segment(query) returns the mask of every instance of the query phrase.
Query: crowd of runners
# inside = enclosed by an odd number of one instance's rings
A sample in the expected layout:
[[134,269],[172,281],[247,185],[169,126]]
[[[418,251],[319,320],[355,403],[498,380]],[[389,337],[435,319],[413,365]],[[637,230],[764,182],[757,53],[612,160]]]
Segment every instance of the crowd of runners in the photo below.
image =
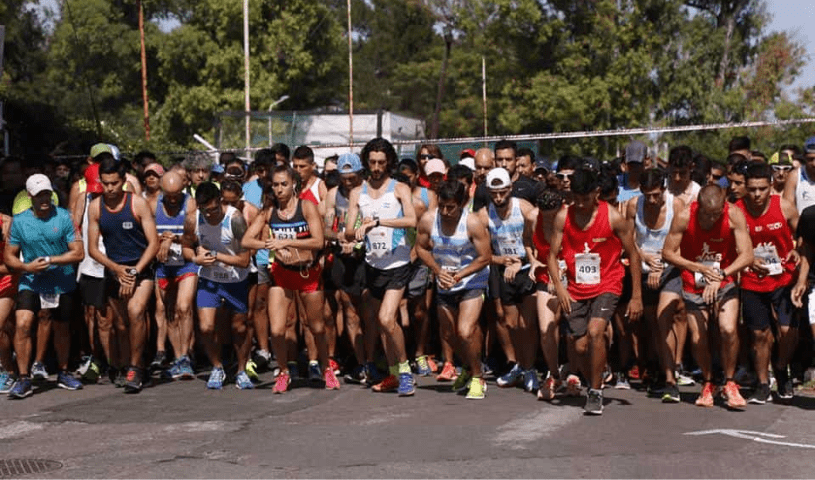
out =
[[127,393],[137,393],[154,378],[182,380],[204,376],[208,389],[222,389],[229,380],[239,389],[253,389],[264,371],[273,373],[273,394],[284,394],[302,378],[327,389],[340,389],[340,380],[403,396],[415,395],[416,376],[434,377],[470,399],[484,399],[490,377],[498,387],[518,387],[542,400],[584,395],[587,414],[602,414],[604,387],[630,389],[632,379],[664,403],[680,403],[680,388],[702,383],[695,405],[711,407],[719,393],[728,408],[794,398],[792,361],[811,361],[808,323],[815,332],[815,313],[807,280],[815,249],[815,189],[815,136],[802,147],[786,144],[769,157],[751,149],[748,137],[735,137],[725,162],[715,162],[685,146],[673,147],[665,161],[635,140],[615,162],[567,155],[551,163],[509,140],[446,160],[436,144],[421,145],[415,158],[400,158],[389,141],[376,137],[359,152],[329,157],[319,173],[311,148],[280,145],[258,151],[250,165],[232,153],[192,155],[167,167],[146,151],[126,161],[114,146],[97,143],[79,163],[10,157],[0,160],[3,254],[0,268],[0,391],[16,399],[31,396],[35,383],[55,378],[58,386],[73,391],[106,378]]

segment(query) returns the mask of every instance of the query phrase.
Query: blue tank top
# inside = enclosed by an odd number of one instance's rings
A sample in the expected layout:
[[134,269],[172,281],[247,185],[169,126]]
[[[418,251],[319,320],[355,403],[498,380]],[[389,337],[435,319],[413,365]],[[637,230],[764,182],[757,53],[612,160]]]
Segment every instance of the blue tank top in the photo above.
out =
[[495,208],[494,204],[490,202],[488,210],[489,226],[493,251],[496,255],[513,256],[519,257],[523,263],[527,263],[526,256],[526,252],[523,245],[524,217],[520,206],[520,202],[518,198],[513,197],[509,199],[511,203],[509,217],[506,219],[502,219]]
[[143,231],[133,212],[133,193],[126,193],[122,208],[115,212],[109,210],[104,201],[100,201],[101,205],[99,225],[108,258],[119,264],[138,262],[147,247],[148,243]]
[[[462,212],[459,222],[453,235],[449,236],[442,233],[441,222],[441,216],[436,212],[431,233],[431,239],[433,243],[432,253],[434,258],[441,268],[452,273],[462,270],[479,256],[467,232],[467,221],[469,213],[466,209]],[[470,289],[486,289],[490,271],[486,267],[479,271],[471,274],[448,290],[439,289],[439,293],[448,294]]]
[[[657,229],[651,229],[645,224],[644,217],[644,196],[637,197],[637,206],[635,220],[635,241],[642,251],[652,255],[660,256],[663,246],[671,225],[674,214],[673,206],[674,196],[667,192],[665,193],[666,213],[663,225]],[[643,273],[650,273],[650,266],[643,260],[642,265]]]
[[[180,237],[183,233],[186,216],[186,210],[188,195],[184,195],[179,212],[174,216],[169,216],[166,211],[163,202],[163,194],[160,194],[158,200],[156,211],[156,226],[158,234],[168,231]],[[183,257],[181,245],[175,242],[171,245],[167,260],[164,264],[168,266],[180,266],[187,263]]]

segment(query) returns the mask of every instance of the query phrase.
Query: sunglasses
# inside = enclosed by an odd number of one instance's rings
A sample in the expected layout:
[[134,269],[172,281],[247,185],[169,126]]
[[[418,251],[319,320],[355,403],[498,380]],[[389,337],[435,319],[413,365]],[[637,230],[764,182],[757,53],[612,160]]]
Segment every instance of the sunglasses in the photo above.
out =
[[772,168],[775,171],[781,171],[785,172],[790,171],[793,167],[789,165],[773,165]]
[[420,159],[427,160],[434,158],[434,156],[430,154],[421,154],[417,157]]
[[570,173],[558,173],[557,172],[556,177],[559,180],[563,180],[568,179],[574,174]]

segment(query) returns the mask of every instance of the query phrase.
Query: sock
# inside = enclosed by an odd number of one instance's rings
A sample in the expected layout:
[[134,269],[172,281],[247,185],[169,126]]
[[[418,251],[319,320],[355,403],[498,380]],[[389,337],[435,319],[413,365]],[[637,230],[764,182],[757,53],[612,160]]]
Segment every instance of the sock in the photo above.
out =
[[401,362],[398,366],[398,372],[399,374],[406,373],[411,373],[411,370],[409,362],[405,361],[406,362]]
[[399,365],[397,364],[398,365],[393,365],[389,366],[389,371],[390,375],[394,376],[398,376],[399,372]]

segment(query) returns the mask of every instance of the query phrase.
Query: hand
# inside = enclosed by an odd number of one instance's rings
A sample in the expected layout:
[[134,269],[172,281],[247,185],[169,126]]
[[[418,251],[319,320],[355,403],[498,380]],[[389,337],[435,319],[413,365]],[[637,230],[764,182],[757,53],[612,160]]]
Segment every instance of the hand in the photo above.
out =
[[567,314],[571,313],[571,304],[573,300],[566,290],[564,288],[556,286],[556,291],[558,302],[560,306],[562,311]]
[[784,260],[784,263],[790,264],[791,263],[795,265],[797,267],[800,263],[800,259],[801,261],[800,255],[798,251],[794,249],[792,249],[787,255]]
[[705,277],[707,284],[716,283],[720,283],[725,279],[720,274],[718,269],[705,265],[701,265],[697,272],[701,273]]
[[803,281],[799,279],[794,286],[791,291],[791,299],[794,306],[798,308],[803,308],[803,302],[802,300],[803,296],[807,291],[807,283],[805,279]]
[[704,301],[708,304],[712,304],[716,301],[721,282],[716,281],[714,282],[710,282],[706,285],[702,295]]
[[372,229],[377,226],[378,221],[370,218],[365,218],[359,228],[356,229],[355,233],[355,237],[357,241],[363,241],[366,234]]
[[175,234],[169,231],[165,231],[160,234],[160,236],[159,240],[162,241],[169,240],[172,242],[175,238]]
[[284,263],[291,263],[293,256],[291,250],[287,248],[284,248],[279,250],[275,251],[276,258],[280,260]]
[[648,254],[643,252],[641,256],[643,261],[648,265],[651,271],[657,271],[661,272],[664,267],[661,261],[661,257],[654,255]]
[[46,261],[44,257],[39,257],[34,260],[24,265],[24,270],[29,273],[39,273],[49,268],[51,264],[50,262]]
[[441,269],[437,276],[438,283],[440,288],[447,290],[453,287],[459,281],[454,274],[448,271]]
[[546,265],[545,265],[536,259],[531,259],[530,263],[530,267],[528,275],[531,280],[536,282],[537,278],[536,274],[537,270],[541,268],[546,270]]
[[656,290],[659,289],[662,272],[653,270],[648,274],[647,281],[647,287],[652,290]]
[[196,254],[194,258],[193,257],[193,262],[201,266],[212,266],[215,262],[215,255],[212,251],[207,250],[200,246],[198,246],[196,250]]
[[119,296],[122,298],[128,298],[132,295],[135,288],[135,284],[136,276],[129,273],[129,272],[133,267],[117,264],[114,270],[118,281],[120,285],[119,290]]
[[281,239],[271,238],[266,241],[266,247],[268,250],[277,252],[290,246],[290,239]]
[[643,306],[641,298],[637,297],[632,297],[628,304],[625,316],[632,322],[637,322],[640,318],[643,311]]
[[516,274],[520,271],[522,264],[520,259],[516,257],[505,256],[505,263],[506,267],[504,273],[504,278],[506,282],[511,283],[514,279]]
[[340,247],[342,255],[349,255],[353,253],[356,242],[349,242],[342,239],[338,239],[338,243]]
[[163,263],[167,261],[168,255],[173,242],[172,240],[172,236],[168,239],[162,235],[160,242],[160,246],[156,257],[158,261]]
[[769,269],[765,265],[763,259],[755,257],[750,267],[753,272],[759,277],[763,277],[769,275]]

